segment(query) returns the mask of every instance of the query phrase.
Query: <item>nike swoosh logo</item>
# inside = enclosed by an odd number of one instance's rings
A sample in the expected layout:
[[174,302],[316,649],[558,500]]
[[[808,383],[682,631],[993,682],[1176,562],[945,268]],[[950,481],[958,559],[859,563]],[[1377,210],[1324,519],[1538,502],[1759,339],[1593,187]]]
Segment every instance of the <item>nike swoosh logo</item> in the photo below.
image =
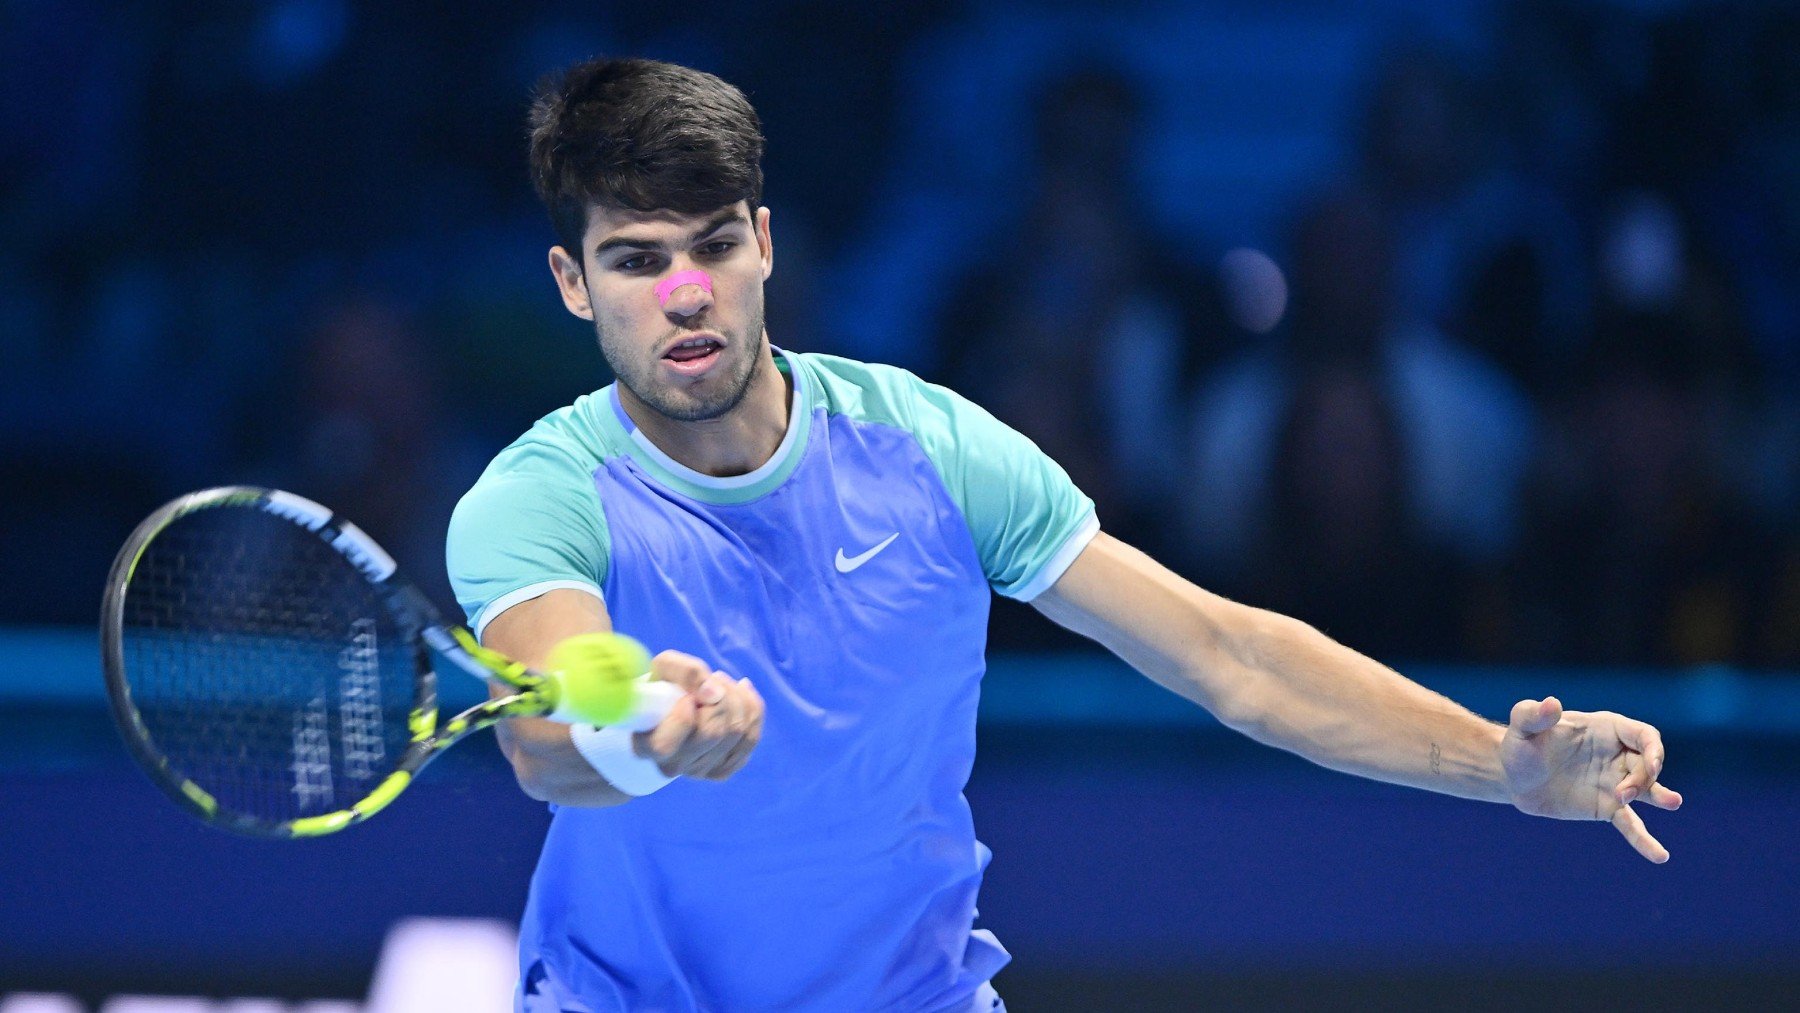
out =
[[838,573],[850,573],[863,565],[897,539],[899,533],[896,532],[868,550],[853,557],[846,557],[842,548],[837,551],[835,559],[835,565]]

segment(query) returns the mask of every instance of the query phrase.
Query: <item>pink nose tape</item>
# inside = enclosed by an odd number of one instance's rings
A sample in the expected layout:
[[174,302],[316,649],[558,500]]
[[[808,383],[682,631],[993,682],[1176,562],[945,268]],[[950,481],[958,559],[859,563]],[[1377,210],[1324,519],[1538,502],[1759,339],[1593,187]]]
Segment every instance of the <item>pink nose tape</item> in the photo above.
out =
[[699,270],[688,270],[675,273],[664,279],[656,285],[654,291],[660,305],[666,308],[675,290],[686,285],[697,285],[710,295],[713,289],[710,277],[706,272]]

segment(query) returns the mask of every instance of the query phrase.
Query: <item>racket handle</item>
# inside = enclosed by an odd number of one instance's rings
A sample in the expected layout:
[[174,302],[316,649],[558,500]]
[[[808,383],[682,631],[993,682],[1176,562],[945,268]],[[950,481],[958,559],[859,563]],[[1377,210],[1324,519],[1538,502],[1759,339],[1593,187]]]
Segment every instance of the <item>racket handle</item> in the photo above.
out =
[[634,680],[634,692],[630,709],[625,717],[608,726],[635,732],[648,731],[655,727],[683,694],[682,690],[674,684],[643,675]]

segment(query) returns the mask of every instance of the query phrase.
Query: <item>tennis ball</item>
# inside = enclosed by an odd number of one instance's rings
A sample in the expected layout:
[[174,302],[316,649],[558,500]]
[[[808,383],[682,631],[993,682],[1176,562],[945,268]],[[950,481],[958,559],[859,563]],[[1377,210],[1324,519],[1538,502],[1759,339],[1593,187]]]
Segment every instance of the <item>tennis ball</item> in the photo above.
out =
[[550,679],[558,688],[557,712],[572,719],[603,726],[618,722],[630,713],[635,703],[637,678],[650,671],[650,657],[645,647],[635,639],[618,633],[589,633],[567,638],[554,646],[545,661]]

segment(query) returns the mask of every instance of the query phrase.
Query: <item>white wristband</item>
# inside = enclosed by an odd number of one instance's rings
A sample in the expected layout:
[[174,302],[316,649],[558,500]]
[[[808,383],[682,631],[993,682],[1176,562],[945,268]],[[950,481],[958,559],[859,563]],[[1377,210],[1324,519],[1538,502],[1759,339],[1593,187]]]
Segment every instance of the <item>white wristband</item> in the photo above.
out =
[[571,741],[589,765],[617,790],[633,796],[649,795],[668,784],[674,779],[662,773],[655,761],[638,755],[633,748],[632,731],[618,727],[599,727],[589,724],[571,724],[570,729]]

